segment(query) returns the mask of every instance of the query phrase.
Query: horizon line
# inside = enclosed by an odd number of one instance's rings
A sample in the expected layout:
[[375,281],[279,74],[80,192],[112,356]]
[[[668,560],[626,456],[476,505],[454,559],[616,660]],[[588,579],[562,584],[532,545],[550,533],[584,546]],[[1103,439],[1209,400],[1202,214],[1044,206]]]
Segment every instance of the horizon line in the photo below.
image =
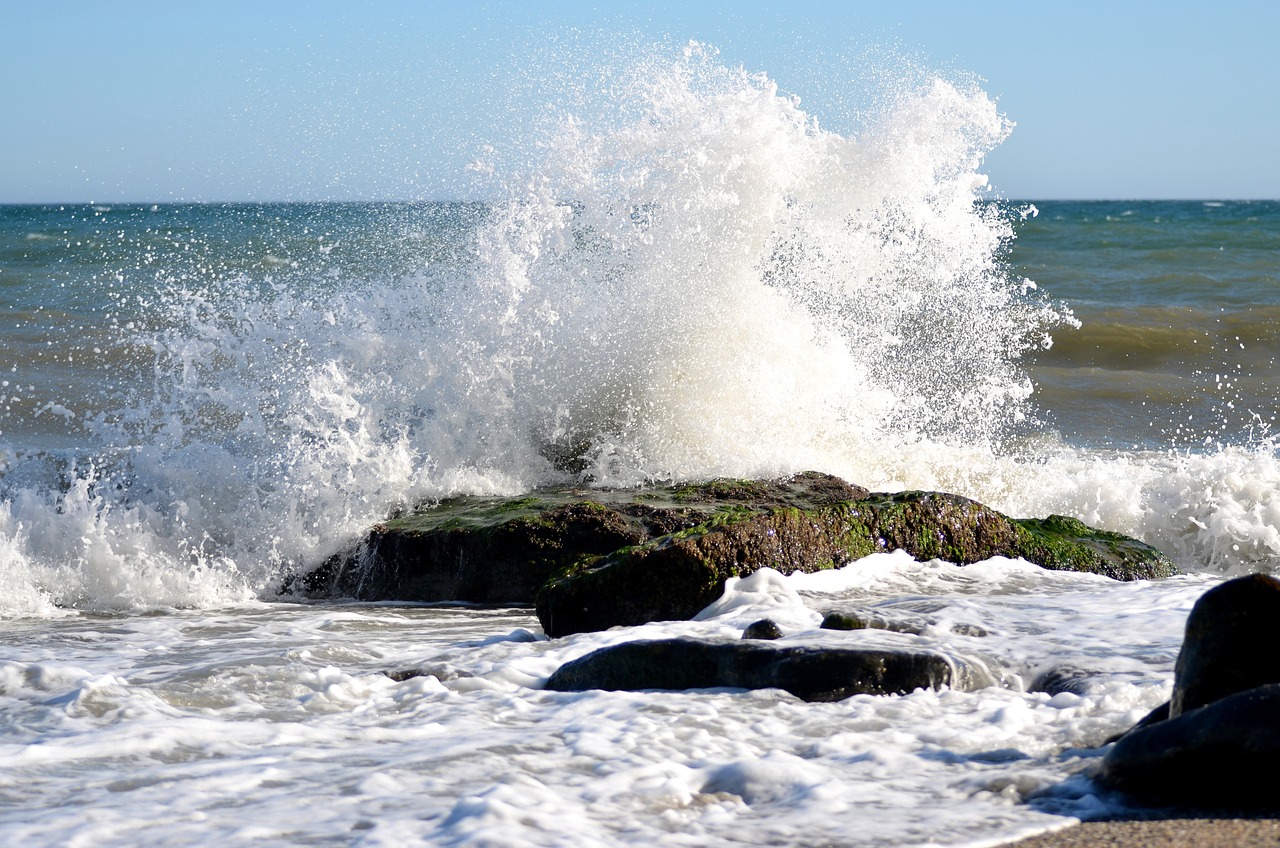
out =
[[[0,207],[39,206],[160,206],[233,205],[349,205],[372,204],[397,205],[430,204],[488,204],[502,201],[463,198],[386,199],[271,199],[167,200],[0,200]],[[1042,202],[1122,203],[1126,202],[1143,203],[1159,202],[1182,203],[1253,203],[1280,202],[1280,197],[1239,197],[1217,196],[1191,197],[1000,197],[978,198],[979,202],[1029,203]]]

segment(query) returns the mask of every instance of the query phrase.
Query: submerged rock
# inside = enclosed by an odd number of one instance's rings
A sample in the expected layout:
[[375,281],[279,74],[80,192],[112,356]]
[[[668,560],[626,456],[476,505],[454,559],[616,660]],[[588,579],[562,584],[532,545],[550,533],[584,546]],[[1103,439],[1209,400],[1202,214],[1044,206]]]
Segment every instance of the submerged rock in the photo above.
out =
[[922,620],[910,622],[875,616],[863,612],[843,611],[831,611],[824,614],[820,629],[846,631],[874,629],[917,635],[922,635],[929,623]]
[[754,641],[710,642],[680,638],[664,640],[626,642],[596,651],[562,666],[549,679],[545,688],[558,691],[611,690],[683,690],[716,688],[783,689],[807,701],[835,701],[859,694],[903,694],[919,689],[937,689],[943,686],[960,689],[978,688],[992,683],[988,674],[939,653],[920,651],[775,646]]
[[[883,630],[922,636],[929,628],[938,627],[939,622],[927,616],[908,613],[897,613],[890,615],[862,610],[835,610],[826,612],[819,629],[843,631],[862,630]],[[957,622],[945,626],[949,631],[958,635],[978,637],[985,637],[989,635],[987,630],[977,625]]]
[[721,595],[728,577],[744,577],[765,566],[787,573],[839,567],[874,552],[901,549],[920,560],[938,558],[963,565],[996,556],[1021,557],[1047,568],[1094,572],[1124,580],[1168,576],[1176,570],[1158,551],[1136,540],[1091,528],[1070,518],[1013,519],[962,496],[931,492],[875,494],[830,475],[810,472],[777,480],[721,480],[703,484],[622,490],[576,489],[544,490],[523,498],[457,498],[434,504],[376,526],[359,548],[293,580],[285,589],[308,596],[407,601],[534,602],[545,633],[555,636],[659,620],[689,619]]
[[1071,666],[1064,665],[1050,667],[1034,677],[1027,688],[1029,692],[1041,692],[1052,696],[1064,693],[1082,696],[1087,694],[1092,680],[1096,679],[1099,675]]

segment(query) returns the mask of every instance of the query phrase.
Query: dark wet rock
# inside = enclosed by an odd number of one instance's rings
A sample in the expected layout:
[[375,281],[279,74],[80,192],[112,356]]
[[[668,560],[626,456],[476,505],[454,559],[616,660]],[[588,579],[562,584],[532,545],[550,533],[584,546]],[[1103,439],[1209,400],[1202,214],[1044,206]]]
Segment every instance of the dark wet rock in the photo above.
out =
[[401,682],[420,677],[433,677],[442,682],[452,681],[464,677],[470,677],[471,675],[460,672],[451,665],[443,664],[435,664],[433,665],[391,670],[385,670],[381,673],[395,682]]
[[[910,613],[887,614],[880,611],[852,610],[835,610],[825,613],[820,629],[849,631],[874,629],[917,635],[922,635],[929,629],[939,625],[939,621],[933,617]],[[958,635],[978,637],[985,637],[989,635],[987,630],[979,626],[966,623],[952,623],[945,626],[949,631]]]
[[1054,666],[1038,674],[1032,681],[1028,688],[1029,692],[1041,692],[1052,696],[1065,693],[1081,696],[1086,695],[1089,688],[1089,681],[1096,678],[1096,674],[1071,666]]
[[1215,702],[1225,697],[1268,684],[1280,684],[1280,660],[1273,648],[1280,636],[1280,580],[1266,574],[1253,574],[1224,582],[1199,598],[1188,616],[1183,643],[1176,661],[1173,692],[1170,700],[1155,709],[1131,728],[1107,741],[1118,741],[1135,732]]
[[1153,710],[1130,729],[1107,741],[1117,741],[1135,732],[1215,702],[1225,697],[1268,684],[1280,684],[1280,659],[1273,647],[1280,638],[1280,580],[1266,574],[1253,574],[1224,582],[1203,594],[1189,613],[1182,646],[1175,664],[1174,686],[1171,699]]
[[1280,805],[1269,782],[1259,776],[1271,773],[1280,754],[1280,660],[1274,647],[1280,632],[1280,579],[1258,573],[1225,582],[1200,596],[1188,617],[1184,639],[1176,664],[1172,698],[1115,739],[1096,776],[1105,787],[1125,792],[1148,804],[1277,811]]
[[922,634],[928,625],[926,621],[910,622],[889,619],[856,612],[840,611],[832,611],[825,614],[819,629],[843,631],[874,629],[918,635]]
[[1280,682],[1280,580],[1265,574],[1254,574],[1225,582],[1201,596],[1188,616],[1183,644],[1176,662],[1174,685],[1169,712],[1171,718],[1235,693],[1266,684]]
[[717,688],[782,689],[808,701],[835,701],[859,694],[901,694],[920,689],[936,689],[946,685],[961,690],[990,684],[987,674],[939,653],[924,651],[817,648],[763,644],[755,641],[711,642],[684,638],[664,640],[626,642],[596,651],[562,666],[548,679],[547,688],[555,691],[614,690],[683,690]]
[[364,600],[389,600],[419,602],[458,601],[481,603],[532,603],[539,589],[553,574],[582,556],[608,553],[698,524],[703,517],[693,509],[661,509],[646,503],[601,503],[611,493],[568,490],[517,498],[460,498],[447,500],[375,526],[356,550],[336,557],[285,587],[309,597],[348,597]]
[[826,613],[820,625],[820,629],[848,631],[867,629],[871,627],[871,623],[867,618],[854,613],[834,611]]
[[1169,718],[1170,701],[1166,701],[1152,710],[1144,717],[1131,727],[1106,739],[1104,744],[1112,744],[1124,738],[1134,732],[1166,720]]
[[768,640],[776,640],[782,638],[784,634],[775,622],[766,618],[752,623],[743,631],[742,639]]
[[284,590],[306,596],[405,601],[535,602],[544,631],[551,636],[664,620],[689,619],[720,596],[729,577],[744,577],[765,566],[787,573],[839,567],[874,552],[901,549],[920,560],[939,558],[962,565],[996,556],[1023,557],[1046,568],[1090,571],[1125,580],[1174,574],[1173,566],[1158,551],[1130,538],[1094,530],[1068,517],[1016,520],[961,496],[930,492],[874,494],[830,475],[811,472],[777,480],[720,480],[701,484],[625,490],[569,489],[539,491],[525,498],[457,498],[430,505],[376,526],[358,548],[288,582]]
[[1128,794],[1145,803],[1196,808],[1220,808],[1273,812],[1280,809],[1274,786],[1268,778],[1280,756],[1280,684],[1268,684],[1231,695],[1204,706],[1126,733],[1107,753],[1096,776],[1103,785]]

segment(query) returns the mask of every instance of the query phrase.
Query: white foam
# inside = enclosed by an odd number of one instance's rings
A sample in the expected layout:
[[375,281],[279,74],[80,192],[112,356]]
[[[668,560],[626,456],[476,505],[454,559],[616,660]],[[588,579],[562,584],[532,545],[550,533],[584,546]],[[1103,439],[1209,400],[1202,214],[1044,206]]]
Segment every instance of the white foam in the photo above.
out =
[[[79,839],[112,846],[139,839],[235,841],[251,833],[272,844],[349,839],[354,832],[388,844],[564,844],[654,844],[677,834],[691,844],[806,844],[858,836],[860,845],[969,843],[1051,826],[1098,803],[1062,793],[1052,811],[1022,803],[1032,793],[1065,785],[1096,744],[1164,699],[1185,609],[1211,580],[1183,577],[1168,586],[1100,584],[1086,576],[1040,572],[1040,583],[1010,562],[984,564],[983,588],[963,582],[964,569],[883,555],[844,568],[845,586],[815,599],[803,576],[756,579],[757,612],[793,610],[798,595],[780,589],[786,582],[818,606],[838,600],[888,611],[928,607],[938,617],[980,600],[990,636],[954,636],[955,648],[981,642],[996,662],[1020,669],[1048,659],[1094,673],[1085,695],[1050,695],[997,688],[858,697],[834,704],[807,704],[781,692],[555,693],[537,689],[544,670],[602,645],[655,634],[737,635],[745,609],[726,609],[719,619],[613,630],[552,641],[487,637],[530,630],[529,613],[355,606],[340,609],[257,604],[221,611],[62,619],[10,635],[0,657],[0,697],[13,721],[0,744],[12,775],[0,835],[29,844],[62,844]],[[872,631],[839,634],[811,629],[786,636],[792,643],[825,637],[860,645]],[[412,666],[431,673],[395,683],[379,671]],[[852,573],[865,567],[881,576],[859,586]],[[939,636],[895,636],[936,644]]]

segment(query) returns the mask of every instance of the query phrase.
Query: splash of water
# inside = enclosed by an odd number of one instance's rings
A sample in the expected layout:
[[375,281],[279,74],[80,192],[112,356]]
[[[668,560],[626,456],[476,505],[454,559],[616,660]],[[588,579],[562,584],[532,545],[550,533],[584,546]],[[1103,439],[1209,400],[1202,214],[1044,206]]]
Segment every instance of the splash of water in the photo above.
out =
[[[534,168],[506,172],[497,154],[475,166],[505,185],[505,200],[433,227],[459,249],[412,274],[368,278],[291,275],[288,285],[245,271],[165,272],[128,347],[145,354],[148,380],[86,425],[99,446],[91,459],[39,477],[32,460],[11,469],[0,519],[0,565],[20,611],[47,612],[52,604],[94,608],[208,605],[270,593],[285,568],[319,560],[398,506],[453,493],[514,493],[557,480],[630,486],[651,480],[776,475],[815,467],[876,488],[936,488],[962,492],[1019,514],[1071,513],[1181,552],[1190,563],[1221,562],[1222,548],[1244,538],[1260,558],[1280,554],[1280,538],[1246,482],[1223,487],[1219,501],[1171,504],[1223,470],[1223,460],[1162,470],[1161,461],[1046,451],[1031,462],[1010,447],[1033,423],[1019,357],[1071,314],[1010,276],[1000,259],[1012,236],[1007,216],[986,202],[981,160],[1011,129],[984,92],[938,79],[896,94],[882,114],[853,136],[830,132],[766,76],[723,65],[710,50],[694,43],[676,57],[649,58],[610,84],[617,109],[600,115],[557,110]],[[383,250],[405,250],[406,233],[395,233]]]
[[[635,80],[625,98],[642,105],[637,118],[598,128],[566,113],[549,139],[542,169],[512,190],[481,237],[477,295],[483,300],[484,345],[474,372],[503,361],[500,395],[557,464],[572,460],[595,480],[626,485],[652,478],[778,473],[809,466],[837,467],[876,477],[874,465],[849,469],[849,459],[927,438],[956,444],[1001,443],[1024,416],[1030,388],[1016,359],[1068,315],[1012,284],[996,259],[1012,234],[998,209],[977,202],[986,180],[977,170],[984,155],[1010,128],[984,93],[937,80],[922,90],[903,93],[881,121],[856,138],[825,131],[766,76],[723,66],[701,45],[689,45],[680,61]],[[461,320],[473,334],[479,309],[469,303]]]

